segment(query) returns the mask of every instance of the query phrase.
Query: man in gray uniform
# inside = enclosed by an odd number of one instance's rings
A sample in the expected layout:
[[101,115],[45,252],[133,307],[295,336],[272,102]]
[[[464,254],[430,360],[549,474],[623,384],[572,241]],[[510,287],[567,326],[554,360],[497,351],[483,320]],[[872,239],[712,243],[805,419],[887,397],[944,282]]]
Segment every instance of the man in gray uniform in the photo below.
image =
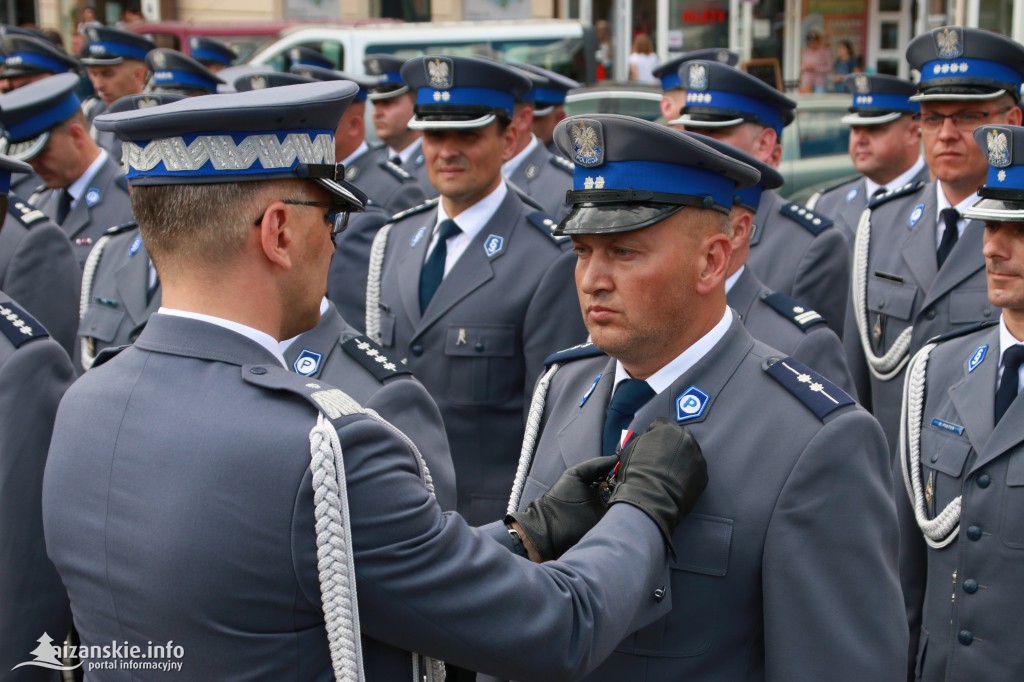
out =
[[[32,660],[30,653],[38,646],[39,638],[47,633],[60,642],[69,631],[71,620],[65,590],[46,552],[43,536],[41,502],[43,471],[58,403],[74,379],[74,373],[66,352],[49,335],[46,328],[0,288],[0,547],[5,548],[0,554],[0,621],[0,666],[5,680],[20,682],[55,680],[53,671],[30,665],[11,671],[19,663]],[[0,180],[8,180],[12,171],[22,171],[23,164],[0,155]],[[11,219],[0,218],[0,243],[11,226]],[[64,293],[51,289],[49,283],[35,283],[53,297]]]
[[[784,180],[780,173],[766,164],[726,143],[700,135],[698,140],[715,150],[749,165],[759,171],[760,179],[752,187],[737,189],[730,214],[730,239],[732,251],[725,284],[728,304],[739,317],[747,330],[754,338],[801,361],[830,380],[855,398],[854,382],[848,368],[842,343],[817,312],[795,299],[767,288],[745,264],[750,251],[750,231],[762,192],[780,187]],[[692,136],[696,133],[683,133]]]
[[382,157],[401,167],[414,176],[428,198],[438,197],[437,190],[431,185],[422,146],[422,131],[409,128],[408,124],[414,113],[415,95],[403,81],[400,70],[405,60],[386,54],[369,54],[364,59],[364,65],[367,75],[380,78],[380,82],[369,89],[368,100],[373,103],[372,119],[377,137],[386,145],[381,151]]
[[919,112],[919,104],[908,99],[916,93],[916,84],[889,75],[856,73],[846,77],[847,90],[854,93],[850,113],[842,118],[842,122],[850,126],[849,153],[855,168],[862,175],[854,180],[846,181],[815,193],[807,202],[806,207],[829,216],[845,233],[852,248],[858,223],[871,198],[890,190],[929,180],[929,171],[920,152],[920,124],[913,116]]
[[531,81],[531,88],[516,101],[513,124],[518,128],[517,142],[512,155],[502,166],[502,175],[510,182],[522,190],[544,210],[556,219],[564,215],[569,207],[565,200],[566,193],[572,186],[573,164],[561,155],[553,155],[532,132],[532,128],[537,92],[548,87],[550,80],[545,76],[528,70],[520,69]]
[[998,318],[998,309],[988,301],[981,247],[983,222],[968,220],[960,214],[977,200],[976,189],[984,183],[988,163],[971,136],[978,125],[990,123],[1020,125],[1023,116],[1017,99],[1024,72],[1024,47],[1007,38],[978,28],[942,27],[914,39],[907,47],[907,59],[922,75],[916,100],[920,102],[923,145],[926,161],[937,181],[923,186],[913,185],[881,195],[870,203],[870,215],[860,223],[855,244],[851,296],[843,339],[861,403],[879,419],[895,455],[906,364],[928,339],[956,328]]
[[[503,527],[496,540],[441,510],[428,492],[419,456],[404,435],[338,389],[285,370],[278,343],[315,323],[340,212],[359,209],[363,198],[334,165],[332,131],[356,89],[352,83],[315,83],[273,91],[191,98],[160,107],[99,117],[96,124],[122,135],[141,232],[160,271],[165,307],[153,317],[134,346],[106,356],[74,385],[61,404],[43,484],[43,514],[47,549],[68,589],[77,628],[86,647],[125,641],[127,647],[174,640],[186,678],[202,679],[395,680],[420,679],[412,649],[517,678],[580,677],[607,655],[616,640],[666,609],[653,594],[668,576],[666,538],[699,495],[706,475],[696,441],[675,424],[660,424],[624,454],[606,514],[591,483],[611,462],[598,460],[564,478],[559,492],[524,513],[510,515],[519,545]],[[263,148],[263,160],[242,161],[231,145]],[[515,546],[539,560],[564,554],[554,565],[535,565],[508,551]],[[213,154],[178,155],[186,138]],[[147,676],[147,672],[119,669],[104,678]],[[628,566],[605,558],[628,555]],[[570,546],[597,523],[576,550]]]
[[[766,286],[805,303],[821,314],[837,334],[842,333],[850,271],[850,250],[841,230],[833,226],[831,219],[784,199],[774,190],[763,192],[752,229],[748,265]],[[778,167],[781,155],[779,141],[784,127],[793,121],[796,103],[759,79],[717,61],[686,61],[680,69],[680,78],[687,89],[686,102],[681,117],[671,122],[730,144],[773,167]]]
[[1020,554],[1024,541],[1024,499],[1021,495],[1024,449],[1024,402],[1019,397],[1024,357],[1024,185],[1024,128],[998,125],[977,128],[974,137],[990,163],[987,180],[979,192],[982,199],[964,212],[965,217],[985,222],[981,248],[985,261],[989,303],[1003,310],[998,321],[959,329],[930,341],[911,359],[896,474],[904,483],[897,491],[902,530],[901,570],[911,632],[908,678],[931,682],[1017,679],[1024,670],[1024,654],[1019,645],[1024,632],[1018,615],[1024,606],[1024,580]]
[[14,173],[24,173],[31,170],[27,163],[0,156],[0,218],[7,216],[0,230],[0,288],[12,296],[17,296],[20,303],[45,326],[51,337],[59,343],[69,355],[73,352],[78,316],[79,271],[72,248],[65,234],[42,213],[8,190],[6,186]]
[[[617,444],[661,416],[689,426],[698,437],[708,462],[709,488],[673,537],[677,557],[672,573],[673,610],[666,617],[628,637],[587,681],[762,680],[903,681],[907,636],[897,570],[898,534],[889,455],[878,423],[842,390],[796,360],[752,338],[726,304],[724,281],[731,255],[726,216],[736,189],[757,180],[753,170],[678,132],[653,123],[611,114],[568,118],[556,130],[556,140],[577,162],[573,209],[557,230],[571,236],[579,259],[576,278],[581,307],[594,343],[553,355],[535,396],[530,418],[540,417],[539,426],[527,434],[527,444],[536,443],[531,461],[526,447],[516,490],[522,490],[519,507],[543,494],[566,468],[587,458],[615,451]],[[605,177],[604,189],[588,189],[587,178]]]
[[28,162],[46,185],[30,198],[29,203],[40,210],[61,227],[72,243],[79,266],[83,264],[93,244],[108,228],[132,220],[125,178],[117,163],[91,139],[75,92],[79,80],[72,74],[59,74],[0,96],[0,120],[3,124],[8,153],[13,157]]
[[403,81],[417,89],[416,115],[409,125],[425,129],[424,146],[432,181],[443,198],[394,217],[396,221],[378,232],[371,257],[366,309],[366,333],[409,366],[437,402],[445,421],[458,483],[458,512],[475,524],[491,521],[504,510],[508,483],[514,474],[529,396],[547,354],[587,338],[571,286],[574,260],[550,234],[550,217],[526,204],[501,178],[501,162],[511,154],[518,130],[511,123],[515,98],[531,86],[528,78],[510,67],[480,58],[431,56],[409,60],[402,69]]

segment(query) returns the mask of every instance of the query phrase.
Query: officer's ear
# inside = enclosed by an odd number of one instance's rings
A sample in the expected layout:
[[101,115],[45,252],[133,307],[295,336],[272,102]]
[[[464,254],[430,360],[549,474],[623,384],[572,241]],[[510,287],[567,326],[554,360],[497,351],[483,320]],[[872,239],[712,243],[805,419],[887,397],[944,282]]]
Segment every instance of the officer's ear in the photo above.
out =
[[262,215],[256,222],[258,248],[265,260],[275,268],[292,269],[292,260],[291,249],[294,242],[294,226],[292,208],[280,201],[276,200],[268,204]]
[[1006,123],[1009,125],[1017,126],[1021,125],[1023,117],[1021,107],[1015,104],[1006,114]]
[[713,216],[707,216],[710,226],[700,244],[699,251],[701,259],[701,269],[698,276],[696,291],[699,295],[709,295],[723,290],[733,252],[732,244],[722,221],[727,221],[728,217],[715,212]]
[[668,121],[674,120],[680,116],[680,111],[678,107],[676,107],[672,97],[667,93],[663,93],[660,103],[660,109],[663,117]]
[[[515,122],[507,122],[499,120],[495,125],[498,125],[498,132],[500,139],[502,150],[501,159],[503,163],[515,157],[519,134],[519,129]],[[505,129],[500,128],[503,124]]]
[[734,207],[730,214],[730,222],[731,226],[730,243],[732,250],[735,252],[745,245],[749,243],[751,233],[752,221],[753,215],[748,211],[738,207]]

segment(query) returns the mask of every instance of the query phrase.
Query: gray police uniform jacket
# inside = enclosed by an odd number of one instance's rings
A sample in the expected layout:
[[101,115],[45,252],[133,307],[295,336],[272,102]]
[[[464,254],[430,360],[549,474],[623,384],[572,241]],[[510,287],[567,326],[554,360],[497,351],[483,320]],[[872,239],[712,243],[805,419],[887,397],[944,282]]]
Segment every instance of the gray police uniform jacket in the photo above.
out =
[[[205,322],[156,314],[133,345],[86,373],[72,386],[60,406],[43,487],[43,518],[48,551],[65,583],[83,645],[172,641],[184,649],[183,680],[333,680],[318,577],[309,431],[318,421],[316,398],[332,388],[285,370],[267,350],[241,335]],[[437,505],[425,486],[412,450],[396,429],[372,416],[349,409],[329,411],[324,422],[336,429],[344,464],[366,680],[411,680],[410,650],[497,674],[525,679],[576,679],[598,663],[625,633],[660,616],[667,606],[650,596],[667,578],[666,550],[657,528],[639,509],[621,503],[608,511],[600,528],[556,562],[535,566]],[[151,679],[166,675],[139,670],[102,671],[104,680]],[[629,564],[602,560],[607,556],[630,556]]]
[[11,189],[10,191],[21,196],[30,196],[43,183],[41,178],[33,172],[28,173],[15,173],[11,175]]
[[15,194],[8,194],[8,213],[0,231],[0,288],[13,297],[45,327],[51,336],[69,355],[73,352],[78,324],[80,273],[72,248],[65,234],[41,212],[31,207]]
[[137,227],[132,222],[112,229],[98,242],[87,262],[82,301],[83,312],[78,330],[80,358],[88,368],[93,358],[103,349],[133,343],[145,326],[150,317],[161,305],[161,290],[158,283],[150,298],[149,293],[149,257]]
[[768,190],[763,193],[755,219],[747,264],[767,287],[793,297],[818,311],[837,334],[841,334],[849,282],[850,264],[850,248],[840,229],[833,226],[830,219],[784,199],[775,190]]
[[375,150],[369,149],[346,165],[345,179],[353,183],[371,199],[393,215],[421,204],[427,198],[415,178],[401,167],[381,158]]
[[727,303],[740,317],[747,330],[754,338],[799,360],[827,378],[856,399],[856,393],[841,341],[816,312],[792,298],[770,290],[761,283],[749,268],[745,268],[727,295]]
[[[866,209],[871,198],[868,194],[864,176],[860,176],[854,180],[828,188],[813,195],[806,203],[806,207],[829,217],[841,228],[848,239],[851,249],[854,242],[857,227],[862,213]],[[929,181],[929,170],[926,164],[911,180],[910,184]]]
[[333,386],[344,386],[345,392],[365,408],[373,410],[409,437],[414,443],[428,466],[438,503],[444,511],[454,510],[456,505],[456,479],[441,415],[433,400],[407,367],[388,357],[378,345],[347,324],[334,306],[329,305],[316,327],[298,336],[284,353],[289,369],[303,376],[323,381]]
[[[906,361],[931,338],[956,328],[998,318],[999,310],[988,302],[982,250],[983,222],[970,220],[941,270],[937,272],[936,239],[937,205],[935,182],[918,187],[914,186],[877,198],[863,233],[867,254],[862,267],[855,267],[843,338],[849,366],[854,378],[861,403],[874,414],[881,424],[894,453],[898,437],[900,409]],[[875,359],[869,367],[868,352]]]
[[375,203],[368,203],[364,211],[350,214],[348,227],[336,238],[336,248],[328,273],[327,296],[335,305],[346,322],[361,330],[365,324],[366,287],[372,243],[379,229],[391,220],[391,214]]
[[378,305],[367,302],[368,312],[379,312],[379,333],[375,340],[408,365],[434,398],[444,418],[458,483],[458,511],[474,525],[499,519],[505,512],[509,482],[514,478],[530,395],[548,354],[586,339],[574,283],[575,255],[566,251],[551,237],[545,214],[526,205],[510,190],[492,217],[453,266],[422,316],[419,307],[419,279],[437,216],[436,202],[398,219],[377,237],[386,241]]
[[[656,417],[676,419],[693,431],[707,462],[709,483],[703,495],[675,532],[671,584],[673,609],[666,617],[628,637],[587,680],[630,681],[694,680],[732,682],[815,680],[873,682],[904,680],[908,636],[897,570],[899,542],[890,462],[884,438],[875,420],[842,391],[801,364],[756,341],[735,317],[726,334],[700,361],[639,410],[629,428],[641,434]],[[538,441],[520,507],[541,496],[568,467],[601,454],[603,425],[615,375],[615,361],[589,346],[561,354],[563,363],[550,380]]]
[[516,169],[507,179],[521,189],[555,219],[560,219],[568,212],[570,205],[566,203],[566,191],[573,189],[573,163],[562,156],[552,155],[543,144],[538,144],[532,152],[524,158]]
[[29,665],[11,671],[19,663],[36,660],[30,653],[39,646],[39,638],[46,632],[58,644],[70,630],[71,620],[66,593],[58,575],[46,553],[42,522],[41,493],[48,446],[59,401],[74,379],[74,373],[66,352],[48,336],[46,330],[0,290],[0,548],[0,643],[0,668],[3,679],[10,682],[53,681],[58,679],[54,671]]
[[[70,239],[80,266],[84,266],[85,260],[96,241],[111,227],[133,220],[124,172],[109,157],[94,177],[83,195],[75,202],[63,223],[59,225]],[[43,188],[29,199],[29,203],[43,211],[54,223],[57,210],[57,192],[47,188]]]
[[[909,370],[924,381],[922,391],[910,391],[903,407],[912,424],[896,464],[897,492],[902,535],[901,570],[911,632],[910,679],[937,682],[1019,679],[1024,668],[1024,655],[1019,644],[1024,633],[1019,616],[1024,606],[1024,573],[1021,569],[1024,540],[1024,401],[1019,396],[994,426],[994,405],[1000,359],[999,327],[952,333],[928,352],[920,351]],[[960,504],[959,529],[949,544],[940,548],[929,546],[915,517],[915,506],[925,522],[933,522],[955,500]],[[919,482],[921,495],[912,499],[904,480]],[[910,393],[924,396],[919,411],[909,409]],[[912,452],[918,466],[908,466]]]
[[[422,141],[416,141],[417,149],[408,162],[404,162],[400,164],[402,168],[415,178],[428,199],[436,198],[439,194],[430,181],[424,153],[422,152]],[[381,160],[390,160],[390,153],[386,145],[380,152]]]

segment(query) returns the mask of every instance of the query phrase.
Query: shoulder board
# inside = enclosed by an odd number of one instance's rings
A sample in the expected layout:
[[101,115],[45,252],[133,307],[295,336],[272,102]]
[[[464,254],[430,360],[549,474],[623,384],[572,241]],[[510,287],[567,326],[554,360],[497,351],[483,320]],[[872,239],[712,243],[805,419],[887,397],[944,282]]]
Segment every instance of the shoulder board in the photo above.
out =
[[926,342],[928,343],[939,343],[965,336],[992,326],[998,323],[998,320],[989,320],[980,323],[964,326],[933,337]]
[[553,229],[557,226],[558,221],[544,211],[534,211],[527,214],[527,221],[551,239],[557,242],[561,239],[552,234]]
[[574,173],[575,165],[563,156],[553,154],[550,158],[550,163],[561,170],[565,171],[570,174]]
[[788,357],[783,359],[769,358],[763,366],[764,371],[781,385],[822,421],[830,413],[847,405],[855,404],[854,400],[840,388],[813,370],[794,358]]
[[432,199],[429,199],[423,203],[400,212],[392,216],[389,222],[394,223],[399,221],[409,216],[424,212],[434,208],[438,203],[441,197],[436,197]]
[[0,302],[0,333],[7,337],[11,344],[16,348],[33,339],[49,336],[47,329],[19,306],[10,301]]
[[917,181],[905,185],[899,188],[890,190],[871,199],[868,204],[868,208],[873,209],[893,199],[909,195],[917,192],[927,184],[921,181]]
[[822,214],[795,203],[787,202],[780,209],[780,213],[785,216],[796,222],[815,236],[819,234],[827,228],[833,225],[832,219]]
[[46,215],[41,211],[33,207],[26,202],[11,195],[9,198],[8,213],[13,216],[27,228],[41,221],[46,220]]
[[509,189],[517,195],[520,200],[528,206],[539,211],[543,211],[543,207],[536,200],[531,197],[520,187],[511,181],[505,180],[506,184]]
[[248,365],[241,367],[241,374],[245,382],[276,391],[286,391],[302,398],[310,403],[330,420],[334,420],[340,417],[358,414],[365,412],[360,403],[342,391],[309,379],[271,363],[271,366],[259,365]]
[[390,160],[382,159],[380,163],[381,167],[402,181],[408,181],[414,179],[411,175],[401,167],[391,162]]
[[825,323],[826,319],[814,310],[802,305],[799,301],[780,292],[774,292],[763,297],[764,301],[784,318],[805,332],[817,325]]
[[585,343],[555,353],[547,357],[544,361],[544,366],[549,366],[555,363],[564,363],[579,359],[603,356],[606,354],[592,343]]
[[106,235],[113,236],[127,232],[138,228],[138,225],[136,221],[130,221],[107,229],[105,233]]
[[360,335],[344,341],[341,345],[342,349],[375,377],[379,381],[383,383],[386,379],[401,375],[411,375],[412,371],[400,362],[389,357],[383,347],[372,341],[369,337]]
[[33,195],[41,194],[45,192],[49,189],[45,183],[36,187],[33,191]]
[[101,350],[97,355],[90,369],[94,368],[105,363],[126,349],[130,347],[130,343],[126,345],[106,347]]
[[848,178],[840,182],[826,187],[817,191],[819,197],[854,183],[859,182],[862,176],[852,179],[852,180]]
[[125,175],[120,174],[115,177],[115,184],[119,187],[127,192],[128,190],[128,181]]

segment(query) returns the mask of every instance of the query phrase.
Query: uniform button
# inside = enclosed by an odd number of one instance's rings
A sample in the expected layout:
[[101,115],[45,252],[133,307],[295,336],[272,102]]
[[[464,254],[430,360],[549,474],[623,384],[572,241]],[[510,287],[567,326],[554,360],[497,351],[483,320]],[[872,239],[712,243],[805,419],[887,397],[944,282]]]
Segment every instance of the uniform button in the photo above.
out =
[[963,590],[969,594],[973,594],[977,591],[978,587],[977,581],[973,579],[965,579],[963,582]]
[[930,458],[931,463],[936,463],[938,460],[938,455],[937,453],[933,453]]
[[967,630],[961,630],[958,634],[958,640],[961,644],[966,646],[970,645],[973,641],[973,635],[971,631]]
[[653,595],[655,600],[659,602],[662,601],[665,595],[666,591],[664,587],[659,587],[654,591]]
[[475,351],[479,353],[483,352],[485,347],[483,342],[477,342],[474,347]]
[[967,536],[970,540],[975,541],[979,540],[982,535],[981,529],[977,526],[973,525],[967,529]]
[[884,309],[887,301],[883,300],[878,303],[878,308],[880,309]]
[[414,356],[418,357],[422,356],[423,352],[423,346],[419,344],[416,344],[411,347],[411,351]]
[[249,369],[250,373],[254,375],[265,375],[268,370],[264,367],[256,366]]
[[981,474],[977,479],[977,483],[980,488],[986,488],[990,486],[991,480],[988,474]]
[[925,315],[926,319],[931,320],[935,318],[937,313],[935,309],[933,308],[929,308],[925,313]]
[[990,317],[992,313],[992,309],[988,307],[987,307],[983,309],[983,316],[988,317]]

